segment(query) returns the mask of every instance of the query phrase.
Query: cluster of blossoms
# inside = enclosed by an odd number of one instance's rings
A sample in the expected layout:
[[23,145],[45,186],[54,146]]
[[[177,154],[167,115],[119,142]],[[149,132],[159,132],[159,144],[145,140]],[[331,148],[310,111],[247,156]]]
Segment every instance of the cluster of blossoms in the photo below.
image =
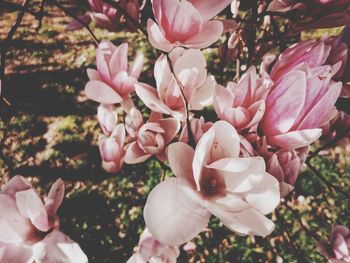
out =
[[[274,230],[274,223],[265,216],[278,206],[281,197],[285,196],[292,190],[309,150],[309,146],[321,136],[323,130],[330,130],[338,115],[335,104],[341,93],[346,97],[347,91],[346,80],[348,48],[344,42],[346,31],[342,36],[298,43],[286,49],[279,57],[265,56],[259,71],[253,65],[240,78],[238,82],[230,81],[225,88],[207,71],[207,63],[201,49],[209,46],[218,40],[230,21],[211,20],[231,3],[231,9],[238,5],[237,1],[175,1],[155,0],[152,2],[155,21],[149,18],[147,25],[149,40],[153,47],[163,51],[154,65],[155,87],[138,81],[143,65],[143,57],[139,53],[128,71],[127,43],[116,46],[107,41],[102,41],[96,51],[97,70],[88,69],[89,82],[85,86],[86,96],[102,104],[98,107],[98,119],[103,132],[99,140],[103,168],[108,172],[118,172],[125,164],[134,164],[146,161],[153,156],[163,163],[168,163],[175,177],[167,179],[157,185],[149,195],[144,210],[144,217],[147,229],[141,236],[138,251],[129,262],[145,262],[153,258],[161,259],[165,262],[174,262],[179,253],[177,246],[188,242],[204,229],[212,215],[216,216],[232,231],[242,235],[266,236]],[[283,1],[284,7],[280,1],[273,1],[266,10],[290,11],[301,6],[295,1]],[[218,119],[208,123],[199,112],[212,105]],[[131,98],[140,99],[150,112],[147,121]],[[118,102],[120,106],[119,116],[115,108]],[[316,22],[312,21],[309,26],[314,28]],[[117,123],[123,119],[125,123]]]
[[[240,235],[253,235],[265,237],[273,231],[275,223],[266,216],[277,208],[281,199],[291,192],[309,152],[309,146],[323,135],[329,138],[336,136],[337,127],[349,124],[349,117],[337,111],[335,104],[340,96],[347,97],[350,67],[347,41],[350,33],[347,26],[339,37],[324,37],[318,40],[299,42],[285,49],[278,57],[265,55],[259,67],[250,66],[243,75],[225,85],[208,72],[206,59],[201,49],[211,46],[226,32],[233,32],[227,44],[231,48],[239,50],[238,46],[244,42],[243,29],[233,20],[223,20],[213,19],[231,4],[232,16],[236,18],[240,1],[224,0],[152,0],[154,18],[147,21],[148,38],[151,45],[162,52],[155,63],[153,72],[155,81],[153,86],[139,81],[144,61],[143,54],[137,53],[132,65],[128,65],[128,43],[117,46],[107,40],[101,41],[96,51],[96,69],[87,69],[89,80],[85,87],[87,97],[99,103],[97,116],[102,132],[98,140],[103,169],[110,173],[117,173],[126,164],[136,164],[155,158],[164,165],[168,165],[175,176],[164,180],[151,190],[144,208],[144,218],[147,228],[141,236],[138,250],[128,262],[175,262],[179,254],[178,246],[187,243],[205,229],[212,215],[216,216],[230,230]],[[0,193],[11,214],[0,215],[3,230],[18,220],[24,222],[28,228],[12,228],[18,238],[8,244],[8,231],[0,233],[0,247],[9,258],[18,250],[25,251],[23,256],[42,263],[42,257],[52,257],[48,248],[56,238],[64,240],[76,260],[66,262],[85,262],[86,258],[75,243],[59,232],[56,211],[63,197],[62,183],[58,180],[49,196],[48,201],[44,207],[27,182],[19,177]],[[281,13],[290,18],[292,34],[306,29],[338,26],[350,23],[350,1],[314,0],[275,0],[261,2],[258,12],[266,17],[270,12]],[[331,245],[320,243],[321,251],[338,262],[349,262],[349,230],[343,227],[336,227],[332,233]],[[122,14],[104,1],[88,0],[93,12],[87,16],[99,25],[113,31]],[[140,15],[138,1],[123,1],[118,2],[137,22]],[[202,113],[205,108],[213,111],[216,117],[208,121]],[[52,255],[68,256],[65,250]],[[29,197],[36,206],[27,207]],[[228,50],[225,56],[231,56],[232,52]]]

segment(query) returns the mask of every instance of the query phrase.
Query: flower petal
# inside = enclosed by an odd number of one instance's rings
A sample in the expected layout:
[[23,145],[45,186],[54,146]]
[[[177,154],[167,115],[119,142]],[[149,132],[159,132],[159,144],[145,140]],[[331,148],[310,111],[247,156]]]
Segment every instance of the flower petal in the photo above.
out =
[[160,30],[158,26],[152,19],[148,19],[147,24],[147,29],[149,40],[152,46],[155,48],[165,52],[170,52],[175,46],[175,44],[173,44],[168,41]]
[[95,101],[106,104],[112,104],[119,103],[123,100],[121,96],[115,92],[112,88],[103,82],[96,80],[91,80],[86,84],[85,88],[85,92],[87,97]]
[[204,21],[207,21],[211,19],[217,15],[222,11],[228,6],[231,4],[232,0],[212,0],[208,1],[198,0],[189,0],[200,13],[202,16]]
[[45,202],[45,206],[47,211],[52,214],[56,214],[57,210],[60,206],[63,200],[64,196],[65,187],[64,183],[62,179],[57,179],[51,188],[46,201]]
[[303,147],[309,145],[318,139],[322,134],[322,129],[304,129],[306,130],[294,131],[283,134],[272,136],[267,138],[270,145],[278,146],[282,148],[289,149],[294,149]]
[[139,147],[137,142],[132,142],[128,147],[126,151],[124,162],[128,164],[133,164],[140,163],[145,161],[152,156],[150,155],[152,154],[147,154]]

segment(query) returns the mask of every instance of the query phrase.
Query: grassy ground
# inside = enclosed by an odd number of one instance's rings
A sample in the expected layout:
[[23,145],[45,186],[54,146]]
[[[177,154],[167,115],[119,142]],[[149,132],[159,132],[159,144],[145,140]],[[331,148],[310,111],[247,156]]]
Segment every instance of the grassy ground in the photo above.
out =
[[[47,5],[45,18],[41,29],[36,33],[36,22],[32,15],[26,14],[7,55],[6,72],[8,78],[7,95],[12,104],[11,108],[1,107],[2,116],[9,116],[2,119],[0,136],[4,146],[3,151],[13,163],[15,171],[10,171],[6,165],[0,161],[0,186],[14,174],[20,174],[32,181],[40,193],[47,193],[52,183],[56,178],[61,177],[65,180],[67,189],[66,198],[59,212],[63,231],[79,243],[92,263],[124,262],[132,253],[144,226],[142,210],[149,192],[159,181],[162,171],[157,161],[152,160],[147,163],[133,166],[126,165],[124,170],[117,174],[107,174],[101,170],[99,153],[96,144],[99,129],[96,118],[97,104],[86,99],[83,90],[87,79],[86,68],[94,65],[94,44],[89,34],[84,30],[73,32],[66,32],[65,27],[69,20],[59,9]],[[267,238],[240,237],[230,232],[216,219],[212,219],[208,228],[193,241],[197,244],[197,251],[191,254],[181,251],[179,262],[285,262],[325,262],[324,258],[316,252],[314,240],[300,225],[295,215],[283,206],[270,216],[276,222],[276,230]],[[296,186],[296,193],[290,198],[289,205],[296,210],[302,221],[310,230],[325,238],[334,223],[350,226],[350,201],[340,194],[328,191],[319,179],[309,171],[304,171],[300,177]],[[339,147],[315,159],[314,163],[328,179],[346,189],[350,189],[349,148]],[[118,34],[92,28],[99,39],[107,38],[117,43],[127,41],[132,44],[130,56],[140,49],[144,51],[148,59],[141,79],[149,79],[152,75],[151,63],[157,55],[141,36],[126,33]],[[0,38],[2,42],[17,14],[9,6],[0,4]],[[214,63],[208,63],[210,72],[218,73]],[[76,5],[83,5],[77,2],[71,8],[76,12]],[[216,59],[215,55],[207,54],[209,59]]]

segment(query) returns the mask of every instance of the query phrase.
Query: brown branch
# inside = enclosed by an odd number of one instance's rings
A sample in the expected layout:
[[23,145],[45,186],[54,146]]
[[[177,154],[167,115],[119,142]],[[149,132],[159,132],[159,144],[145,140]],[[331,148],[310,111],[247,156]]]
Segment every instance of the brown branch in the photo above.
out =
[[99,41],[95,34],[94,33],[86,23],[79,18],[74,15],[70,10],[61,5],[58,1],[54,0],[47,0],[49,1],[54,5],[60,9],[67,15],[79,22],[90,34],[92,37],[94,41],[97,46],[99,45]]
[[184,87],[183,85],[176,75],[170,58],[168,53],[167,55],[166,53],[167,60],[171,71],[180,89],[180,90],[185,107],[185,112],[186,122],[188,133],[188,143],[193,147],[195,147],[195,143],[193,134],[191,128],[189,117],[189,104],[184,92]]
[[41,0],[40,7],[40,9],[37,15],[38,22],[38,26],[36,27],[36,31],[39,31],[41,29],[42,25],[42,21],[44,17],[45,13],[45,6],[46,0]]
[[146,30],[142,27],[138,21],[136,21],[125,9],[120,6],[118,2],[114,2],[113,0],[101,0],[104,2],[108,4],[114,8],[118,10],[117,11],[123,14],[126,19],[131,21],[137,29],[138,28],[147,38],[148,36],[147,30]]
[[15,33],[20,25],[27,10],[30,2],[32,0],[24,0],[22,4],[22,8],[19,12],[18,14],[15,22],[9,31],[6,38],[2,44],[1,53],[0,77],[2,87],[2,91],[1,95],[0,95],[3,101],[7,104],[9,104],[9,102],[5,99],[4,94],[4,90],[6,93],[5,85],[6,87],[5,72],[6,54]]

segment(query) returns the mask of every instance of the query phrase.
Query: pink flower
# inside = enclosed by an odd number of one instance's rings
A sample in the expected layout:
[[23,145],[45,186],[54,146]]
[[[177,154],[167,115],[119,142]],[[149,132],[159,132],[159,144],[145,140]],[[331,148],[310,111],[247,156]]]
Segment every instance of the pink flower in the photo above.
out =
[[135,108],[132,108],[128,113],[125,118],[125,126],[128,133],[131,138],[133,138],[137,137],[137,135],[138,131],[143,124],[143,118],[141,112]]
[[330,238],[328,242],[322,241],[318,243],[318,247],[321,253],[332,263],[343,263],[350,262],[350,232],[348,228],[340,225],[336,225],[333,229],[331,233]]
[[100,135],[99,140],[99,147],[102,160],[102,165],[103,169],[110,173],[115,173],[119,171],[122,167],[124,163],[125,150],[124,149],[125,140],[126,136],[125,131],[124,124],[118,124],[114,129],[109,137],[104,135]]
[[112,104],[100,104],[97,111],[97,117],[101,128],[104,134],[108,136],[110,135],[116,126],[118,122],[118,116],[114,105]]
[[128,44],[124,43],[118,47],[113,45],[110,41],[104,40],[100,44],[96,51],[96,58],[97,70],[89,69],[87,71],[90,81],[86,84],[85,89],[86,95],[91,99],[104,104],[109,104],[122,103],[122,105],[125,109],[129,109],[132,107],[133,103],[129,95],[130,93],[134,92],[134,85],[140,76],[143,65],[143,56],[141,52],[135,58],[134,63],[130,69],[128,69]]
[[348,0],[308,0],[304,1],[300,0],[275,0],[270,3],[269,7],[269,11],[287,12],[292,11],[298,11],[298,15],[290,16],[292,21],[292,32],[297,33],[303,30],[307,30],[319,28],[326,28],[342,26],[350,22],[350,4]]
[[305,160],[309,151],[308,147],[304,147],[297,150],[286,150],[282,149],[274,153],[271,157],[267,162],[267,171],[274,176],[280,181],[281,197],[285,196],[292,190],[295,183],[299,175],[301,167]]
[[154,238],[147,228],[146,228],[141,235],[138,246],[138,250],[126,263],[143,263],[152,262],[176,263],[176,260],[180,253],[179,248],[176,246],[163,244]]
[[274,210],[279,203],[280,198],[278,180],[265,171],[265,163],[262,157],[239,158],[240,148],[240,138],[233,126],[225,121],[217,121],[201,138],[195,150],[186,144],[180,142],[171,144],[168,148],[168,157],[170,166],[176,177],[165,180],[156,186],[149,195],[144,210],[144,216],[147,228],[157,240],[165,244],[182,244],[192,239],[205,228],[212,214],[218,217],[228,228],[237,233],[245,235],[256,235],[265,236],[272,232],[275,224],[264,216]]
[[57,214],[57,210],[63,201],[64,195],[64,182],[59,178],[52,186],[48,196],[44,204],[29,182],[23,176],[15,176],[3,187],[0,193],[0,210],[3,211],[0,215],[0,262],[34,262],[42,263],[49,262],[60,262],[64,263],[79,262],[86,263],[88,259],[79,246],[67,236],[59,231],[59,220]]
[[[212,122],[205,122],[203,115],[202,117],[201,115],[200,119],[192,118],[190,121],[190,125],[192,133],[194,138],[194,142],[197,144],[200,139],[203,135],[213,124]],[[188,143],[188,129],[187,124],[185,124],[182,130],[179,140],[181,142]]]
[[265,99],[271,86],[271,81],[266,81],[257,75],[255,67],[251,67],[241,78],[238,84],[229,81],[227,88],[217,85],[214,97],[214,107],[219,119],[224,120],[230,123],[238,130],[247,129],[257,125],[263,117],[265,110]]
[[152,0],[153,11],[156,21],[149,19],[147,25],[147,29],[150,43],[156,48],[166,52],[170,51],[175,47],[179,46],[198,49],[205,48],[211,45],[219,39],[223,32],[223,24],[219,21],[212,21],[211,19],[217,15],[231,3],[231,0],[212,0],[208,1],[196,0]]
[[[191,110],[200,110],[211,103],[213,93],[216,83],[214,77],[207,76],[206,61],[201,51],[197,50],[186,50],[179,48],[170,53],[170,57],[175,74],[182,85],[184,89],[183,91],[188,102]],[[136,92],[139,97],[152,111],[171,115],[182,120],[185,115],[185,110],[184,103],[180,88],[171,72],[166,55],[161,55],[156,62],[154,70],[154,77],[155,75],[157,90],[147,84],[143,83],[139,83],[135,84]]]
[[137,136],[137,141],[133,142],[129,145],[127,149],[125,158],[125,162],[129,164],[133,164],[143,162],[152,156],[155,155],[159,160],[164,161],[167,159],[165,153],[165,147],[174,139],[180,128],[180,122],[173,118],[167,118],[163,119],[161,115],[159,114],[152,113],[149,119],[149,122],[145,123],[139,130]]
[[121,13],[118,13],[117,10],[107,3],[104,2],[100,0],[88,0],[88,2],[93,13],[92,12],[91,16],[96,23],[98,25],[111,31],[115,31],[117,29],[117,25],[119,24],[121,16]]
[[330,49],[321,42],[317,44],[315,48],[310,48],[310,43],[305,42],[288,48],[281,56],[271,70],[271,78],[275,83],[267,97],[265,114],[261,123],[262,132],[266,136],[269,145],[275,146],[287,149],[294,149],[309,145],[321,136],[321,127],[331,120],[337,114],[334,106],[339,96],[342,86],[341,82],[334,82],[332,79],[338,71],[340,67],[340,62],[332,66],[328,65],[323,65],[328,57]]

